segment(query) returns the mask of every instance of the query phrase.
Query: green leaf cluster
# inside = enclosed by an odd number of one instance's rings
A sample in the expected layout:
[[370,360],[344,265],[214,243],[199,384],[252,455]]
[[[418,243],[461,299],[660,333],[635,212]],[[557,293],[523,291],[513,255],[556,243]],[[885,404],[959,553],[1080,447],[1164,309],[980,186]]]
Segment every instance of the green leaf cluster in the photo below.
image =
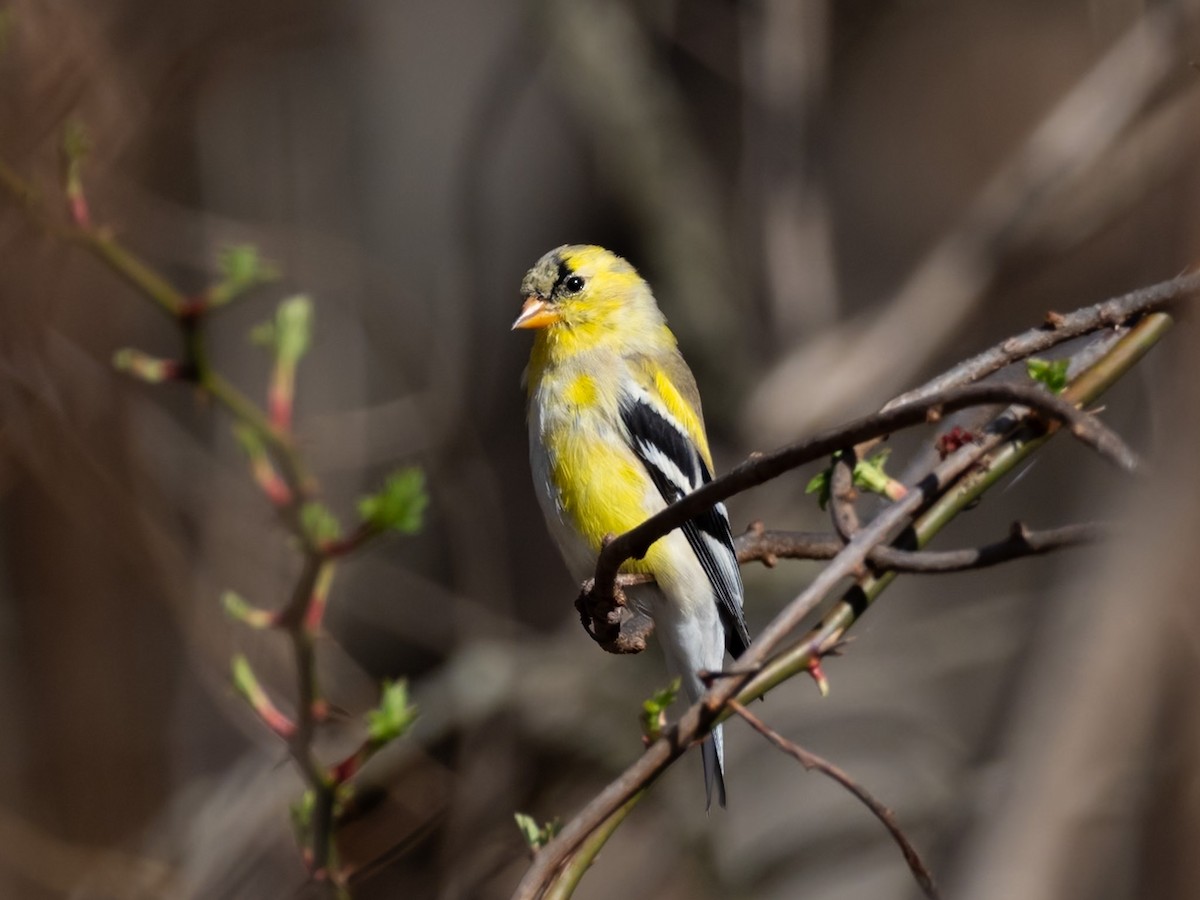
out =
[[420,530],[428,500],[423,472],[416,468],[406,468],[391,474],[379,492],[361,499],[358,505],[358,512],[363,521],[379,531],[392,530],[407,534],[414,534]]
[[[856,463],[852,475],[854,485],[861,489],[888,496],[888,487],[892,480],[884,468],[891,451],[886,447],[880,449],[873,455]],[[816,494],[819,506],[823,511],[827,508],[831,495],[832,465],[813,476],[807,484],[805,490],[805,494]]]
[[1027,373],[1031,379],[1042,384],[1051,392],[1055,394],[1061,393],[1067,387],[1070,358],[1064,358],[1053,360],[1046,360],[1038,358],[1031,358],[1026,361]]
[[279,271],[273,264],[263,259],[256,246],[248,244],[240,244],[227,247],[218,254],[217,267],[222,279],[209,291],[208,300],[212,306],[222,306],[244,293],[256,287],[275,281],[279,278]]
[[409,702],[408,686],[406,680],[400,679],[395,681],[385,680],[382,685],[382,693],[378,707],[368,713],[368,732],[370,742],[376,746],[381,746],[402,736],[412,725],[418,714],[417,707]]
[[873,455],[856,463],[853,473],[853,484],[861,489],[881,494],[886,494],[888,485],[892,478],[883,469],[892,449],[884,447]]

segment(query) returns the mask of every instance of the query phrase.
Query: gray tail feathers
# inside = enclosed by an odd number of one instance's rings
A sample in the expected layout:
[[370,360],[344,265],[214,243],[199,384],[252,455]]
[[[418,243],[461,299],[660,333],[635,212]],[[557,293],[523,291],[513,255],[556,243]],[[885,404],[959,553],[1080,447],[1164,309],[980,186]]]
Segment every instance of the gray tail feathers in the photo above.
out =
[[702,745],[702,755],[706,789],[706,811],[711,809],[715,790],[718,805],[722,808],[726,808],[726,790],[723,771],[723,746],[721,726],[716,726],[712,731],[710,737]]

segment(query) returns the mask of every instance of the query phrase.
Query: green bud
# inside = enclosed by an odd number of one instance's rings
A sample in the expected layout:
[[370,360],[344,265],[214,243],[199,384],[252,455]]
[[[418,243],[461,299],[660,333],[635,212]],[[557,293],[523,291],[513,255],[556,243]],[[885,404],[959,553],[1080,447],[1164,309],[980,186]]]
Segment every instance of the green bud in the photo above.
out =
[[883,448],[873,456],[856,463],[853,474],[853,483],[858,487],[875,493],[886,494],[891,480],[890,476],[884,471],[884,466],[891,452],[890,448]]
[[676,698],[680,688],[681,682],[680,678],[675,678],[669,685],[658,691],[642,703],[642,710],[639,718],[643,733],[647,740],[653,742],[659,738],[666,723],[666,711]]
[[253,628],[266,628],[275,623],[275,615],[268,611],[254,607],[238,594],[232,590],[222,593],[222,604],[227,614],[232,618]]

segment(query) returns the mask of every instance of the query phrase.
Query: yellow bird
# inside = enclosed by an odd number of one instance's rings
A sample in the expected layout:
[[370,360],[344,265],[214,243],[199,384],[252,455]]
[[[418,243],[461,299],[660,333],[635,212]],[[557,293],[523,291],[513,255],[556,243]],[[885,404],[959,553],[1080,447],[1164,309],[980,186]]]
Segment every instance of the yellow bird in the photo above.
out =
[[[536,330],[526,374],[531,465],[538,497],[551,530],[575,580],[591,577],[604,536],[626,532],[669,504],[711,480],[713,469],[696,385],[647,283],[627,261],[598,246],[566,245],[546,253],[524,277],[521,288],[525,303],[512,328]],[[726,509],[720,504],[653,544],[643,560],[628,562],[623,570],[653,574],[656,583],[633,588],[626,595],[654,621],[671,673],[680,677],[684,693],[693,703],[705,691],[697,672],[723,669],[726,650],[736,659],[750,643],[742,608],[743,590]],[[703,745],[707,803],[725,804],[722,735],[719,725]]]

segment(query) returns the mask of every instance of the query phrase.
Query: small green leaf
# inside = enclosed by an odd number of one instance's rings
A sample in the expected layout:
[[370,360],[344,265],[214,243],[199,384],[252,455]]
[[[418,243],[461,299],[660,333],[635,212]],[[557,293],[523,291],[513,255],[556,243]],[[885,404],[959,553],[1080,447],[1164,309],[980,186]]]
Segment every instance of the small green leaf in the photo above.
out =
[[401,736],[411,727],[417,716],[417,708],[409,702],[407,683],[403,678],[395,681],[384,681],[379,706],[368,713],[368,724],[369,740],[378,747]]
[[326,506],[316,501],[311,501],[303,505],[300,513],[302,526],[306,534],[317,544],[322,544],[338,539],[341,534],[341,526],[335,515]]
[[252,606],[242,597],[234,591],[228,590],[222,596],[222,604],[227,614],[232,618],[243,623],[252,628],[265,628],[275,624],[276,618],[274,614],[269,611]]
[[303,295],[286,299],[280,303],[273,320],[259,324],[250,331],[250,338],[253,343],[271,349],[274,353],[278,365],[293,369],[308,349],[312,328],[312,302]]
[[309,346],[312,328],[312,304],[309,298],[301,295],[286,299],[281,303],[276,316],[275,345],[277,359],[281,365],[295,365],[303,357]]
[[247,658],[241,654],[236,654],[231,661],[232,678],[235,687],[242,696],[255,705],[257,699],[263,692]]
[[526,843],[532,849],[537,849],[540,829],[535,819],[529,815],[519,812],[515,812],[514,817],[516,824]]
[[540,827],[534,818],[521,812],[515,812],[514,816],[517,826],[529,848],[533,851],[538,851],[557,835],[561,827],[559,821],[556,819]]
[[224,280],[236,285],[248,285],[259,281],[277,278],[278,272],[275,266],[262,258],[257,248],[251,244],[239,244],[229,246],[218,252],[217,267]]
[[825,510],[830,500],[831,482],[831,469],[826,469],[819,472],[810,479],[805,489],[805,494],[816,494],[820,509]]
[[217,266],[222,278],[209,292],[209,302],[215,306],[224,305],[241,294],[257,286],[277,280],[279,276],[278,269],[271,263],[263,259],[254,245],[242,244],[227,247],[218,253]]
[[680,689],[681,679],[676,677],[670,684],[658,691],[649,698],[643,701],[641,713],[639,717],[643,733],[647,740],[653,742],[659,738],[666,723],[666,711],[676,698]]
[[362,498],[358,505],[358,513],[363,520],[378,530],[394,530],[407,534],[414,534],[421,529],[424,511],[428,503],[423,473],[417,468],[408,468],[396,472],[389,476],[382,490],[375,494]]
[[181,367],[177,361],[154,357],[133,348],[122,348],[114,354],[113,365],[116,370],[148,383],[159,383],[178,378],[181,372]]
[[1051,361],[1037,358],[1031,358],[1026,361],[1027,372],[1030,378],[1042,384],[1053,393],[1061,393],[1067,385],[1070,358],[1063,358]]

